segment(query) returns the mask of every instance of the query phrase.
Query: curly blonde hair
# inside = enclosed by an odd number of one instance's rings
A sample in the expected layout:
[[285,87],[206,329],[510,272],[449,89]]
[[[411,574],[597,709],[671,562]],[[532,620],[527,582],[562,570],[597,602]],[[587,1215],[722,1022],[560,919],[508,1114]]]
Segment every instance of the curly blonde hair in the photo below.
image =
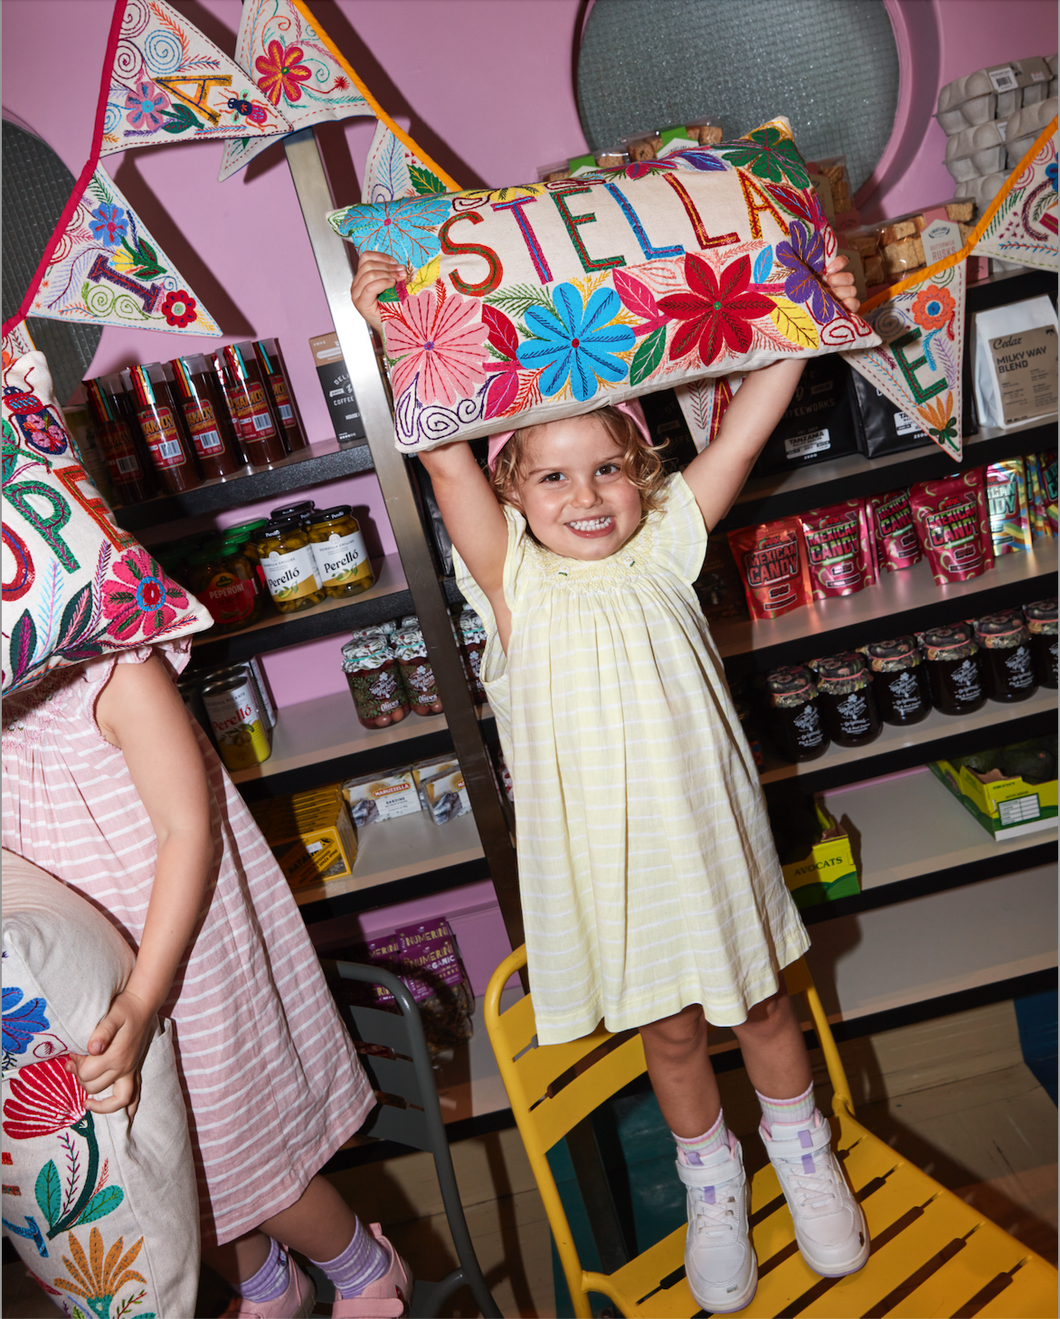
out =
[[[661,505],[661,493],[667,477],[660,455],[660,447],[648,447],[633,420],[626,414],[611,406],[606,406],[585,415],[599,420],[622,449],[622,471],[624,476],[640,493],[642,508],[645,514],[656,511]],[[491,486],[501,503],[515,504],[514,494],[524,466],[527,442],[535,431],[546,422],[516,430],[497,456],[493,469],[489,474]]]

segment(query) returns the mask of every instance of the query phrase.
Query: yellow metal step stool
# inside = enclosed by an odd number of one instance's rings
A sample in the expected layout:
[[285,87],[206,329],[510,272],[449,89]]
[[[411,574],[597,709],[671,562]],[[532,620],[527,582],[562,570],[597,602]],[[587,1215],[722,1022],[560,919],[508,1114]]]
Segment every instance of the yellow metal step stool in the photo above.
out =
[[[958,1315],[988,1319],[1053,1319],[1057,1314],[1057,1270],[905,1160],[856,1121],[848,1085],[835,1042],[805,963],[800,961],[784,971],[789,993],[803,995],[823,1052],[834,1093],[831,1121],[834,1145],[865,1213],[873,1243],[869,1261],[859,1273],[840,1279],[820,1278],[805,1265],[795,1243],[791,1220],[775,1173],[769,1164],[752,1179],[752,1236],[759,1260],[760,1285],[744,1316],[804,1315],[808,1319],[855,1319],[862,1316],[913,1319]],[[517,949],[495,970],[485,998],[485,1021],[504,1084],[542,1197],[578,1319],[591,1319],[589,1292],[605,1295],[626,1319],[689,1319],[700,1312],[683,1275],[684,1226],[610,1274],[583,1270],[546,1153],[579,1122],[647,1069],[639,1034],[617,1038],[601,1027],[585,1038],[565,1045],[538,1046],[531,995],[524,996],[502,1013],[499,998],[506,982],[525,965],[525,948]]]

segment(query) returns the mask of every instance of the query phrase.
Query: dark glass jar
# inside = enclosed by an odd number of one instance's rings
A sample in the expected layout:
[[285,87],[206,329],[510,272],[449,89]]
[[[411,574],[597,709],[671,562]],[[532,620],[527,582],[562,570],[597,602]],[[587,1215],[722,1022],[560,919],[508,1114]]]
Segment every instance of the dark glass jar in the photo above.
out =
[[1056,598],[1027,604],[1023,609],[1029,631],[1033,671],[1039,685],[1053,690],[1057,689],[1057,640],[1058,630]]
[[975,624],[976,639],[980,647],[987,697],[1005,703],[1019,702],[1032,696],[1038,688],[1033,668],[1029,631],[1021,613],[1016,610],[1007,610],[979,618]]
[[913,637],[901,637],[892,640],[868,644],[865,649],[871,676],[873,695],[879,715],[885,723],[904,726],[918,723],[931,712],[931,699],[926,670]]
[[381,728],[403,720],[410,712],[409,702],[395,655],[384,637],[378,636],[346,644],[342,650],[343,666],[360,723],[367,728]]
[[933,705],[943,714],[960,715],[977,711],[985,703],[986,695],[979,649],[970,626],[960,623],[928,630],[920,637]]
[[415,628],[408,628],[397,631],[393,638],[392,646],[399,665],[412,712],[422,716],[441,713],[443,708],[437,688],[422,632]]
[[246,555],[243,547],[224,540],[217,540],[191,557],[192,590],[209,610],[218,632],[227,632],[250,626],[261,618],[265,606],[255,566]]
[[257,544],[257,551],[268,591],[277,610],[284,614],[302,611],[321,603],[325,597],[317,576],[315,559],[306,530],[296,520],[272,521],[267,523]]
[[776,668],[767,675],[766,686],[769,696],[768,731],[779,754],[788,762],[795,763],[816,759],[828,749],[829,739],[822,722],[817,690],[810,669],[800,666]]
[[95,423],[95,437],[104,458],[116,501],[123,504],[143,501],[153,496],[156,488],[142,460],[133,430],[119,409],[116,397],[105,387],[103,378],[84,380],[90,411]]
[[816,662],[816,679],[823,726],[833,742],[843,747],[859,747],[872,742],[879,736],[882,725],[873,699],[870,676],[862,656],[857,652],[845,652]]
[[222,351],[232,386],[232,399],[238,409],[242,427],[242,446],[252,465],[263,466],[280,461],[288,454],[282,438],[280,424],[274,412],[271,394],[262,378],[252,343],[227,344]]
[[345,505],[312,512],[308,519],[308,532],[317,563],[319,578],[327,595],[333,598],[342,598],[362,593],[374,585],[375,577],[358,522],[352,515],[351,506]]
[[485,629],[481,619],[475,611],[466,608],[460,615],[458,621],[459,634],[468,686],[475,700],[485,700],[486,694],[481,678],[481,664],[487,641]]
[[190,447],[184,436],[178,410],[160,362],[132,367],[121,375],[133,397],[138,424],[147,446],[150,458],[161,484],[167,493],[175,494],[194,488],[199,482]]
[[288,382],[288,377],[276,339],[254,341],[254,351],[263,375],[269,387],[282,428],[283,437],[288,451],[292,453],[307,446],[307,441],[304,428]]
[[203,479],[222,479],[238,471],[242,465],[242,454],[238,439],[230,419],[227,404],[204,355],[192,354],[171,362],[176,389],[187,430],[193,443]]

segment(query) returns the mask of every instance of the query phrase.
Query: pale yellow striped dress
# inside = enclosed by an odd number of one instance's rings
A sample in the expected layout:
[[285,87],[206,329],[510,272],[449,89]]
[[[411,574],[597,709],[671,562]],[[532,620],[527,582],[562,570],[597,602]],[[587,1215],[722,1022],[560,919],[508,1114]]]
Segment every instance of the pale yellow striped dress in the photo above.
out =
[[619,552],[598,563],[561,558],[534,541],[518,511],[506,506],[509,536],[503,587],[514,618],[508,656],[501,650],[489,604],[458,558],[458,584],[485,620],[489,638],[481,671],[515,785],[520,882],[535,1014],[541,1043],[562,1043],[589,1033],[602,1018],[612,1032],[650,1023],[699,1002],[714,1025],[740,1024],[751,1006],[777,991],[779,970],[805,952],[810,940],[782,879],[758,777],[693,588],[708,540],[701,513],[686,482],[679,474],[668,481],[664,511],[652,514]]

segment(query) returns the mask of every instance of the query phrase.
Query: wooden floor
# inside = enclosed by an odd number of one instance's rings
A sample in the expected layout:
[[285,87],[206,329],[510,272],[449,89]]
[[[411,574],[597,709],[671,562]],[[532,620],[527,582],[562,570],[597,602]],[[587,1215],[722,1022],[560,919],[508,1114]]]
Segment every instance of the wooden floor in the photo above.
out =
[[[860,1121],[912,1161],[1053,1263],[1057,1260],[1057,1109],[1022,1061],[1013,1005],[1005,1002],[840,1045]],[[548,1226],[516,1131],[511,1130],[463,1142],[452,1149],[472,1237],[491,1288],[505,1316],[555,1317]],[[416,1154],[336,1175],[334,1180],[362,1219],[382,1221],[387,1234],[423,1277],[441,1277],[456,1265],[429,1156]],[[745,1156],[752,1169],[765,1159],[756,1135],[758,1108],[742,1071],[720,1076],[728,1124],[744,1140]],[[4,1267],[3,1319],[32,1319],[61,1313],[23,1276],[20,1264]],[[477,1314],[466,1292],[456,1297],[448,1314],[459,1316]]]

